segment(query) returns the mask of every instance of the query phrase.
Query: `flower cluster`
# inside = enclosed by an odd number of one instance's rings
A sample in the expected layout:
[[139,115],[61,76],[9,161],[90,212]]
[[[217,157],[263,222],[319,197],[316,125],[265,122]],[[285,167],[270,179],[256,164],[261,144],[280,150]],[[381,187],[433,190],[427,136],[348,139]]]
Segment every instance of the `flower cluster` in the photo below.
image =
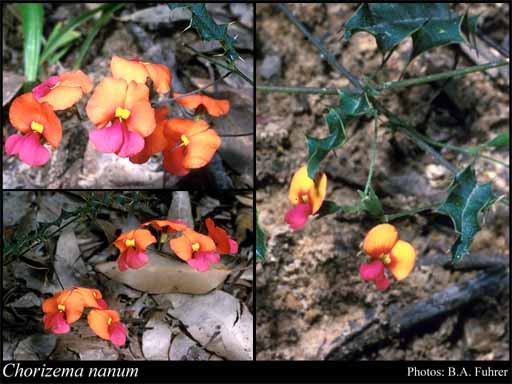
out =
[[416,252],[413,246],[408,242],[399,239],[397,229],[392,225],[387,223],[378,225],[371,229],[366,236],[363,245],[363,250],[368,256],[369,260],[361,265],[359,270],[361,278],[364,280],[374,281],[378,290],[384,290],[389,287],[390,282],[385,273],[385,268],[399,281],[404,279],[410,274],[414,267],[416,259]]
[[[138,59],[125,59],[114,55],[110,64],[112,76],[103,78],[94,90],[86,105],[86,114],[96,128],[89,132],[89,139],[97,150],[106,153],[112,153],[138,164],[146,162],[154,154],[162,152],[164,169],[173,175],[184,176],[192,170],[207,165],[221,145],[221,138],[202,117],[203,110],[212,116],[220,116],[228,113],[230,109],[229,100],[217,100],[201,94],[183,95],[175,92],[176,102],[184,107],[195,111],[194,119],[178,118],[167,118],[169,107],[153,108],[150,101],[150,88],[145,83],[150,79],[157,94],[170,93],[172,74],[165,65],[143,62]],[[93,83],[89,77],[81,71],[72,71],[56,76],[52,76],[42,83],[33,88],[32,92],[20,96],[13,101],[9,113],[11,124],[24,135],[14,134],[6,140],[5,148],[8,155],[18,155],[22,161],[32,166],[41,166],[49,160],[50,152],[41,142],[42,137],[55,149],[62,139],[62,126],[55,112],[70,108],[85,94],[93,91]]]
[[[160,238],[165,240],[171,234],[177,234],[169,240],[169,245],[176,255],[194,269],[201,272],[207,271],[210,264],[217,264],[220,260],[220,254],[236,254],[238,250],[238,245],[223,228],[216,226],[211,218],[207,218],[205,223],[208,231],[208,235],[201,234],[188,227],[186,223],[176,220],[154,220],[143,223],[141,227],[152,227],[161,233]],[[117,261],[119,271],[125,271],[129,268],[134,269],[142,268],[150,260],[145,252],[149,245],[158,242],[148,229],[137,229],[122,234],[115,240],[114,245],[120,250],[121,254]]]
[[54,111],[69,109],[86,93],[91,91],[93,84],[89,77],[81,71],[66,72],[59,76],[53,76],[34,88],[31,92],[26,93],[14,99],[9,110],[9,119],[14,128],[21,133],[12,135],[5,141],[5,150],[8,155],[18,155],[21,161],[32,166],[41,166],[48,162],[51,153],[41,142],[42,138],[55,149],[60,144],[62,137],[62,124]]
[[96,289],[77,287],[73,287],[57,293],[52,297],[45,300],[42,305],[44,328],[56,334],[68,333],[70,330],[70,325],[80,319],[85,309],[90,308],[87,318],[88,324],[96,335],[105,340],[110,340],[114,345],[121,346],[125,344],[127,330],[125,326],[121,323],[119,314],[117,311],[109,309],[107,303],[103,300],[101,292]]

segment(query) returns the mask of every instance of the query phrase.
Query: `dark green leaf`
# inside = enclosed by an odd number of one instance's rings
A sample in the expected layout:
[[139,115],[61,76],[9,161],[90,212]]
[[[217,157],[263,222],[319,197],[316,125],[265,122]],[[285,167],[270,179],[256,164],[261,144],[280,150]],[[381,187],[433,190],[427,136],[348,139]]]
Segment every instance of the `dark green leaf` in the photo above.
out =
[[39,60],[41,45],[44,18],[43,3],[24,3],[18,5],[21,14],[24,40],[24,70],[27,83],[28,82],[35,82],[37,78],[37,74],[39,66]]
[[366,194],[362,191],[358,191],[359,195],[361,199],[361,208],[368,212],[371,215],[375,217],[382,217],[384,214],[383,210],[382,205],[378,197],[372,188],[370,187],[368,192]]
[[370,5],[365,3],[361,5],[345,25],[345,39],[349,39],[353,33],[364,31],[375,36],[378,48],[383,52],[389,51],[410,35],[413,41],[413,48],[409,62],[418,55],[432,48],[454,43],[462,43],[466,42],[464,35],[473,34],[476,30],[477,16],[469,17],[467,15],[459,16],[452,12],[448,3],[375,3]]
[[326,200],[325,200],[320,208],[317,212],[315,217],[318,219],[328,215],[336,213],[344,208],[332,201]]
[[452,257],[452,261],[456,262],[469,252],[470,246],[476,233],[480,230],[479,217],[479,213],[490,207],[497,200],[497,196],[492,192],[491,183],[477,184],[475,173],[470,166],[465,169],[456,175],[449,189],[449,194],[446,200],[437,210],[438,213],[447,215],[452,219],[458,238],[451,248]]
[[371,112],[372,108],[365,94],[355,93],[348,91],[340,92],[340,106],[331,108],[325,118],[330,133],[328,136],[319,139],[308,136],[306,137],[308,146],[308,176],[313,179],[318,171],[320,162],[325,158],[330,151],[339,147],[346,141],[345,125],[353,118],[360,115],[366,114]]
[[256,211],[256,261],[261,262],[265,261],[267,249],[266,248],[266,235],[264,231],[262,229],[259,224],[258,214]]
[[494,148],[499,150],[500,149],[508,148],[509,146],[509,133],[508,131],[498,135],[494,138],[482,146],[484,148]]
[[191,26],[197,30],[203,40],[209,41],[212,40],[218,40],[224,49],[229,59],[233,61],[239,58],[239,54],[234,47],[234,38],[228,35],[227,30],[227,24],[217,24],[209,14],[204,3],[170,3],[169,6],[171,10],[181,7],[189,7],[192,13]]

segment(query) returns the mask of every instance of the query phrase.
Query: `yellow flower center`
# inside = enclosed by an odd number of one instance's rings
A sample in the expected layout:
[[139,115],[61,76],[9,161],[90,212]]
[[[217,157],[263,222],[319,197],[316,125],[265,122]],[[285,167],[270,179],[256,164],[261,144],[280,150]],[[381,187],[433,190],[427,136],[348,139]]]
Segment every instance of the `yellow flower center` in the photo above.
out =
[[117,107],[115,111],[115,117],[117,118],[128,119],[131,113],[129,110],[119,107]]
[[62,312],[66,311],[65,310],[65,306],[62,304],[58,304],[57,309]]
[[192,250],[194,251],[198,251],[200,248],[200,244],[196,242],[197,243],[193,243],[192,246]]
[[110,316],[107,322],[109,326],[110,324],[111,326],[112,320],[112,319]]
[[385,254],[380,257],[380,258],[383,263],[387,265],[387,264],[391,263],[391,259],[389,254]]
[[183,144],[183,145],[187,146],[189,144],[189,140],[186,135],[182,134],[184,135],[181,135],[181,140]]
[[42,133],[44,129],[43,125],[38,123],[34,121],[31,124],[31,129],[36,132],[41,133]]
[[128,239],[125,241],[125,245],[128,247],[135,247],[135,240],[133,239]]
[[303,202],[303,203],[307,203],[309,202],[309,198],[308,195],[305,194],[301,196],[301,198]]

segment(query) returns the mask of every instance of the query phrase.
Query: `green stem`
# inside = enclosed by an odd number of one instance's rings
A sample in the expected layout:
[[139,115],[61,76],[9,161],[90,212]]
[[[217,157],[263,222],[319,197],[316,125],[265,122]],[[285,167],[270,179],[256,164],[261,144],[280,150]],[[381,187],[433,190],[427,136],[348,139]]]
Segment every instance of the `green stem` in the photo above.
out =
[[[508,60],[504,60],[499,62],[493,62],[457,70],[448,71],[442,73],[418,77],[401,81],[393,81],[375,85],[374,88],[378,90],[386,90],[406,87],[425,84],[431,82],[452,78],[464,76],[471,73],[483,71],[501,66],[508,65]],[[259,91],[295,94],[320,94],[335,95],[339,93],[339,91],[344,91],[348,88],[310,87],[295,87],[281,86],[259,85],[255,88]]]
[[501,61],[488,63],[457,70],[448,71],[436,74],[428,75],[400,81],[392,81],[383,83],[376,86],[376,89],[381,90],[386,90],[406,87],[418,85],[451,78],[461,77],[471,73],[483,71],[494,68],[507,65],[509,64],[509,60],[507,59]]
[[480,154],[479,152],[475,152],[470,149],[453,145],[448,143],[442,143],[435,140],[427,136],[417,132],[417,135],[423,140],[430,144],[441,148],[445,148],[469,155],[471,156],[480,157],[483,159],[499,164],[503,166],[508,167],[509,165],[499,160],[486,155]]
[[224,63],[218,61],[206,55],[187,44],[183,44],[191,50],[196,54],[201,57],[218,66],[235,73],[241,77],[252,86],[254,85],[252,80],[250,79],[237,68],[236,67],[233,62],[231,65]]
[[372,147],[372,152],[371,159],[368,176],[366,184],[364,191],[364,194],[367,195],[370,187],[373,174],[376,157],[377,148],[378,130],[378,126],[377,115],[375,112],[374,117],[374,135]]
[[362,90],[363,88],[358,78],[350,73],[347,69],[337,62],[336,58],[330,51],[325,48],[323,44],[310,33],[303,24],[289,9],[286,4],[282,3],[277,3],[276,5],[287,17],[311,42],[321,53],[321,57],[325,60],[336,70],[345,77],[353,84],[356,89]]
[[403,211],[398,213],[385,215],[384,214],[384,218],[385,222],[389,222],[397,219],[402,217],[411,216],[424,211],[431,210],[436,208],[436,205],[431,205],[423,207],[407,211]]
[[314,87],[297,87],[279,86],[261,85],[257,85],[256,88],[257,91],[270,92],[278,93],[295,94],[320,94],[333,95],[338,94],[339,89],[340,91],[347,90],[347,88],[336,88]]

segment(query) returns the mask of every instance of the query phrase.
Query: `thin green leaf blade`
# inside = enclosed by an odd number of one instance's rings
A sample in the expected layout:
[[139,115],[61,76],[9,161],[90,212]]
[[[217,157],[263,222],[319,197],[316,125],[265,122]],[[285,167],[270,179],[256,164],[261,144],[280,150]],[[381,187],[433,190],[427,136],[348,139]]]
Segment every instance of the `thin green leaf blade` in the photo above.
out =
[[21,15],[24,40],[24,71],[27,82],[35,82],[37,78],[43,28],[44,15],[43,4],[39,3],[24,3],[18,5]]
[[262,228],[260,227],[259,223],[258,212],[256,212],[256,261],[261,262],[265,261],[267,251],[266,240],[266,235]]
[[78,53],[77,58],[73,67],[76,70],[80,68],[83,60],[92,42],[101,28],[107,24],[110,20],[115,12],[125,6],[122,4],[117,4],[115,5],[110,5],[103,10],[101,17],[97,21],[87,36],[82,45]]
[[470,166],[465,169],[456,175],[449,189],[449,193],[447,198],[437,210],[438,213],[447,215],[451,218],[458,237],[456,241],[451,248],[452,260],[454,262],[460,261],[469,251],[470,247],[475,235],[480,229],[479,217],[480,212],[484,211],[497,201],[497,197],[492,190],[491,183],[479,184],[477,182],[474,170]]

